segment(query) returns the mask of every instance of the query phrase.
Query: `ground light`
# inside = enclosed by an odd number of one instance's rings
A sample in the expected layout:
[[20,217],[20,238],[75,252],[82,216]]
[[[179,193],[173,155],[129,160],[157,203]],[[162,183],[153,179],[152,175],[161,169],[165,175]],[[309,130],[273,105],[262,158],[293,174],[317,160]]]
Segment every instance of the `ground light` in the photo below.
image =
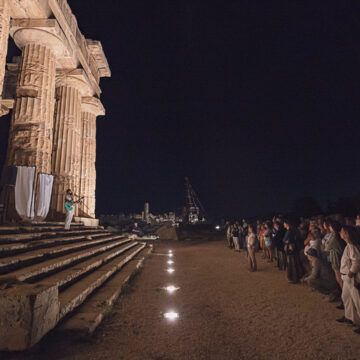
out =
[[175,261],[169,260],[168,259],[167,264],[171,265],[175,263],[173,262]]
[[164,317],[167,319],[173,321],[178,318],[179,318],[179,314],[177,312],[171,311],[166,313],[165,312]]
[[168,253],[171,254],[174,252],[171,250],[169,250]]
[[167,255],[170,257],[173,257],[173,254],[172,253]]
[[169,268],[168,267],[167,272],[171,274],[172,273],[175,271],[173,268]]
[[180,287],[176,287],[172,285],[165,287],[166,291],[169,291],[167,292],[172,293],[178,290],[179,288]]

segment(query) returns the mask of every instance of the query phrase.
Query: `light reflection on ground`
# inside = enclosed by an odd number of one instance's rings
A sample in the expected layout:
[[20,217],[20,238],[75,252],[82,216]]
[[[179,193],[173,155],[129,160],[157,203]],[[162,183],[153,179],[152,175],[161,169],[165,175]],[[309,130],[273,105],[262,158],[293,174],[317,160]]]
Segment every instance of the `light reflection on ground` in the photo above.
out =
[[164,289],[170,293],[170,294],[178,290],[179,289],[181,288],[177,287],[176,287],[172,285],[165,287]]
[[171,274],[172,273],[176,270],[172,268],[168,268],[167,271],[167,272]]
[[178,318],[179,318],[179,314],[177,312],[171,311],[166,313],[165,312],[164,317],[167,319],[171,321],[173,321]]

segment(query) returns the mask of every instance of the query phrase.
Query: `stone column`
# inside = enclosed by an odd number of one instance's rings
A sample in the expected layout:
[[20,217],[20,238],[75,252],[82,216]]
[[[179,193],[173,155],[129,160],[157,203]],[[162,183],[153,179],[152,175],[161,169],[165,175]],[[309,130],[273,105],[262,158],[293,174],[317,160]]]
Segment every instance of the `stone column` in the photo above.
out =
[[[6,58],[8,46],[9,29],[10,21],[10,17],[9,0],[0,0],[0,100],[3,89],[3,85],[4,81],[5,71]],[[2,112],[0,108],[0,117]]]
[[61,40],[53,34],[42,29],[32,28],[30,23],[11,28],[15,42],[22,50],[21,63],[16,92],[16,100],[11,123],[7,159],[7,165],[36,166],[36,172],[51,173],[51,164],[53,129],[56,57],[63,54],[63,46]]
[[[61,214],[65,212],[64,208],[65,194],[68,188],[72,189],[74,194],[79,194],[81,159],[82,155],[81,151],[82,141],[82,128],[81,105],[83,90],[86,86],[84,82],[74,76],[69,76],[65,75],[59,77],[57,81],[56,96],[57,100],[55,110],[54,139],[53,146],[52,167],[52,171],[54,175],[54,181],[52,197],[51,211],[53,216]],[[74,216],[78,216],[78,207],[75,207]]]
[[99,99],[94,97],[83,97],[82,102],[82,120],[83,126],[82,149],[81,174],[80,181],[80,193],[85,197],[83,206],[80,208],[81,212],[80,215],[95,218],[95,200],[96,178],[96,170],[95,166],[96,156],[96,117],[100,115],[105,115],[105,111]]

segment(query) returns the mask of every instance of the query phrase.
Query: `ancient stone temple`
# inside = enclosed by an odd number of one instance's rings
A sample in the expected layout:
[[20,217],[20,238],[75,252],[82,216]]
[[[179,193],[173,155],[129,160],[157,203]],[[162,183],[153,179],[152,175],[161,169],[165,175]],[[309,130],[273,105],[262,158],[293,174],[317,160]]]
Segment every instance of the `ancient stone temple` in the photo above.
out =
[[[100,77],[110,77],[110,70],[100,42],[85,38],[78,28],[77,21],[66,0],[0,0],[0,117],[12,110],[6,166],[35,166],[37,173],[54,174],[54,182],[49,217],[54,218],[61,216],[64,211],[64,198],[66,189],[71,188],[75,194],[84,195],[84,203],[76,210],[75,215],[86,218],[95,218],[95,195],[96,173],[95,168],[96,146],[96,117],[106,113],[100,99],[101,90],[99,85]],[[9,35],[23,54],[6,65],[6,59]]]

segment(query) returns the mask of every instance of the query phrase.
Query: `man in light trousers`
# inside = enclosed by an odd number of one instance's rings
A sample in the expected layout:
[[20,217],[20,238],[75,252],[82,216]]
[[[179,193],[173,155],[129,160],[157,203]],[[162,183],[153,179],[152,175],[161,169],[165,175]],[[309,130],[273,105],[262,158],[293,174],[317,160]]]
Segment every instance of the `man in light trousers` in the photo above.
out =
[[70,226],[73,216],[74,211],[73,206],[73,198],[71,189],[68,189],[66,193],[65,202],[68,206],[70,208],[71,206],[71,210],[66,209],[65,226],[64,225],[65,230],[70,230]]

